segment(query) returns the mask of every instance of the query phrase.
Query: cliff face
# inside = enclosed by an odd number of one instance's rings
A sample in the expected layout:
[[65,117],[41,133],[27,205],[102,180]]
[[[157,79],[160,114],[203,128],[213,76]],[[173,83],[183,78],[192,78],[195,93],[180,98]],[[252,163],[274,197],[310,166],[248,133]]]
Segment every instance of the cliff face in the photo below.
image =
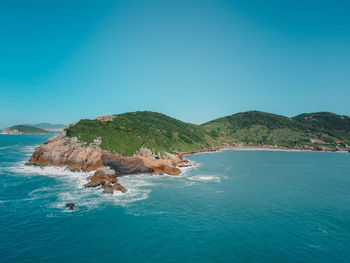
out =
[[72,138],[71,139],[65,138],[64,133],[58,135],[51,138],[44,144],[36,148],[36,149],[29,161],[28,164],[35,165],[40,165],[67,166],[71,170],[84,170],[91,171],[103,166],[101,159],[102,155],[102,151],[91,147],[83,147],[78,143],[76,139]]
[[115,171],[116,176],[141,173],[160,173],[162,172],[173,175],[178,175],[181,171],[176,166],[183,162],[182,158],[171,155],[168,160],[158,159],[151,157],[137,156],[127,157],[123,157],[117,154],[112,154],[102,150],[98,146],[91,144],[88,146],[83,145],[75,138],[70,138],[66,137],[64,132],[51,138],[44,144],[36,148],[27,165],[38,165],[43,166],[47,165],[58,166],[66,166],[71,170],[84,170],[88,171],[95,170],[102,167],[109,167]]

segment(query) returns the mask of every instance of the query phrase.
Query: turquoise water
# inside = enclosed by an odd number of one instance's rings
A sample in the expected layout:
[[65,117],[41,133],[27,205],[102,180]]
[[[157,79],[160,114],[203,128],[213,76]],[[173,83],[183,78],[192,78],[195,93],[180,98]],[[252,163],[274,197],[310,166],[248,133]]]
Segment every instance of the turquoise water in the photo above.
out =
[[[180,177],[139,175],[124,177],[119,181],[130,190],[126,194],[104,195],[98,189],[83,189],[88,174],[71,172],[58,168],[36,168],[22,166],[34,150],[35,145],[43,143],[49,136],[0,135],[0,262],[350,262],[350,154],[305,152],[230,151],[193,155],[188,158],[198,163],[197,167],[187,170]],[[64,206],[66,202],[75,202],[79,208],[74,211],[67,211]]]

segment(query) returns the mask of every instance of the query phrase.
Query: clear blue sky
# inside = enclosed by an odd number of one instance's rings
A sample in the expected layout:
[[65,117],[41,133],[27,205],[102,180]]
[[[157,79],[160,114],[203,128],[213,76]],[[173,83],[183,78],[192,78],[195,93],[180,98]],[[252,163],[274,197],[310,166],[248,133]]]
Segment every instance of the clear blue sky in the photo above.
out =
[[161,112],[185,121],[199,123],[241,111],[259,110],[291,116],[305,112],[326,111],[350,115],[350,1],[307,1],[303,0],[279,1],[256,0],[244,1],[191,1],[187,0],[161,1],[105,1],[51,0],[33,1],[0,0],[0,86],[1,90],[0,117],[0,127],[23,123],[33,123],[45,121],[68,124],[83,118],[92,118],[101,115],[140,110],[149,110]]

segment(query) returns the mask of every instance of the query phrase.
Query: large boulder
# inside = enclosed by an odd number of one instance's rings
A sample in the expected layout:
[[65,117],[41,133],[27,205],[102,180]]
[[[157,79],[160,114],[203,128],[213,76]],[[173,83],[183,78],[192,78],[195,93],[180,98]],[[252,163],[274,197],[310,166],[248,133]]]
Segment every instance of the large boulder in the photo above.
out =
[[127,192],[127,189],[121,185],[122,184],[117,183],[113,185],[109,183],[105,184],[102,186],[103,190],[104,188],[103,193],[106,193],[113,194],[114,190],[119,191],[121,191],[123,193]]
[[72,210],[76,209],[76,205],[73,203],[66,203],[66,208],[70,209],[68,210]]
[[113,186],[110,184],[106,184],[102,186],[103,190],[104,188],[103,193],[105,193],[113,194]]
[[127,192],[127,189],[125,187],[118,183],[117,183],[113,185],[113,189],[119,191],[121,191],[123,193]]
[[154,173],[165,173],[171,175],[178,175],[182,172],[181,171],[179,168],[163,164],[160,164],[162,165],[152,167],[154,171]]
[[98,169],[97,169],[93,176],[90,177],[90,182],[85,185],[85,187],[89,188],[90,187],[95,187],[106,184],[107,182],[112,183],[117,183],[118,180],[117,179],[114,170],[113,170],[106,168],[100,168]]

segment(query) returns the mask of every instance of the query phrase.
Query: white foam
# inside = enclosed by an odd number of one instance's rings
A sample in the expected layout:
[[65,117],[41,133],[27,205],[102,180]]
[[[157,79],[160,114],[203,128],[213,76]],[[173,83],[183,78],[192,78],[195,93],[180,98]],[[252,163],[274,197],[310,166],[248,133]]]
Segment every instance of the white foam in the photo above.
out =
[[[206,182],[211,181],[220,182],[220,178],[215,176],[192,176],[190,170],[199,168],[199,164],[190,161],[191,166],[180,168],[182,173],[178,176],[151,174],[145,174],[131,175],[118,178],[118,182],[127,189],[126,194],[115,190],[113,194],[106,194],[102,193],[103,189],[99,188],[83,188],[88,181],[88,177],[92,175],[94,171],[89,172],[79,171],[72,172],[66,167],[44,166],[25,166],[25,160],[13,166],[4,168],[18,176],[44,176],[53,178],[58,182],[50,186],[42,186],[30,192],[25,199],[30,200],[42,199],[53,200],[46,205],[52,209],[64,212],[71,211],[98,209],[109,203],[120,206],[128,206],[135,202],[147,199],[151,192],[153,187],[169,187],[167,180],[183,180],[184,186],[191,186],[200,181]],[[19,148],[23,155],[31,155],[36,146],[24,146]],[[65,205],[69,202],[72,202],[77,206],[78,210],[68,210]],[[51,212],[48,216],[54,216]]]
[[0,147],[0,150],[7,149],[15,148],[15,147],[19,145],[14,145],[12,146],[6,146]]
[[113,194],[104,194],[102,188],[84,188],[84,186],[88,181],[88,177],[92,175],[94,171],[89,172],[79,171],[71,171],[66,167],[42,166],[24,166],[25,162],[18,162],[15,166],[7,167],[7,170],[16,174],[16,175],[29,176],[45,176],[57,179],[59,184],[54,187],[41,187],[30,192],[25,200],[30,200],[41,199],[56,196],[58,201],[49,205],[49,207],[66,211],[65,203],[69,202],[73,202],[79,207],[83,207],[88,210],[100,207],[102,203],[110,202],[116,205],[127,206],[131,203],[142,200],[147,199],[151,191],[150,187],[153,186],[152,180],[160,178],[162,176],[143,174],[126,176],[118,178],[118,180],[127,190],[126,194],[115,190]]
[[197,181],[212,181],[219,182],[221,181],[220,177],[214,176],[208,176],[200,175],[198,176],[193,176],[187,177],[188,180]]

